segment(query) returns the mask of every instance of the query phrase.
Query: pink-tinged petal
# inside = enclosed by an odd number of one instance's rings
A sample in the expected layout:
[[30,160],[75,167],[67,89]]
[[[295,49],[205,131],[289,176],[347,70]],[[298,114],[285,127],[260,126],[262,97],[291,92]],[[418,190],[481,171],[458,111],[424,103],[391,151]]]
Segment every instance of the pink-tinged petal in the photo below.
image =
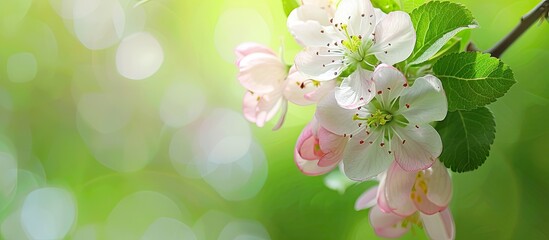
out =
[[430,215],[435,214],[445,209],[446,207],[447,206],[442,207],[435,204],[428,199],[425,192],[422,190],[419,182],[416,182],[416,183],[415,187],[416,191],[412,193],[414,194],[413,197],[415,198],[413,202],[418,211],[424,214]]
[[375,43],[369,51],[375,54],[378,59],[384,63],[391,65],[401,62],[408,58],[413,51],[416,39],[416,34],[409,15],[407,13],[400,11],[394,11],[387,14],[379,24],[377,24],[375,31]]
[[380,182],[377,195],[377,205],[380,209],[382,211],[385,213],[392,213],[392,209],[388,205],[386,196],[385,191],[385,185],[387,173],[388,172],[384,171],[377,176],[377,178]]
[[294,150],[294,160],[299,170],[305,174],[311,176],[321,175],[331,171],[332,170],[336,167],[337,167],[337,164],[331,165],[333,166],[321,167],[317,165],[318,161],[316,160],[311,161],[309,160],[302,159],[297,152],[297,150]]
[[369,216],[370,222],[376,234],[381,237],[390,238],[396,238],[401,236],[408,232],[411,227],[411,224],[407,224],[404,228],[402,222],[404,218],[394,214],[382,212],[376,205],[370,211]]
[[452,182],[448,171],[444,165],[440,161],[436,160],[433,165],[429,169],[425,170],[424,178],[426,179],[426,184],[428,191],[426,195],[427,199],[437,206],[443,207],[447,207],[452,197]]
[[343,159],[344,163],[344,173],[351,179],[357,181],[362,181],[370,179],[376,176],[380,173],[388,168],[393,160],[393,155],[389,152],[390,150],[388,145],[383,138],[383,134],[377,131],[370,132],[369,135],[365,130],[361,130],[350,139],[346,146]]
[[320,81],[328,81],[338,77],[347,66],[344,60],[344,53],[339,48],[319,47],[309,47],[296,55],[295,60],[295,65],[300,72],[308,78]]
[[400,96],[403,90],[408,87],[408,85],[405,76],[397,69],[389,65],[385,64],[380,64],[375,70],[373,74],[373,79],[375,83],[376,87],[375,97],[379,101],[383,108],[390,109],[393,100]]
[[244,116],[248,121],[253,122],[255,123],[257,118],[256,119],[257,113],[257,106],[259,101],[257,100],[257,96],[251,92],[247,92],[244,96],[243,103],[243,112]]
[[285,87],[284,94],[285,98],[289,101],[295,104],[300,105],[308,105],[313,104],[319,101],[321,97],[328,93],[330,91],[335,88],[336,80],[320,82],[312,80],[306,77],[302,74],[294,67],[292,67],[287,78],[287,83]]
[[283,99],[280,93],[274,91],[274,93],[267,95],[260,96],[256,109],[256,120],[255,122],[258,127],[263,127],[264,123],[272,119],[278,111],[283,103]]
[[370,35],[373,31],[375,26],[374,25],[376,22],[374,9],[370,1],[364,0],[343,0],[338,4],[333,21],[339,27],[342,25],[347,25],[349,34],[353,36],[360,36],[365,37]]
[[286,114],[287,114],[288,102],[284,100],[282,100],[281,105],[281,111],[280,116],[278,121],[275,125],[272,130],[275,131],[279,129],[280,129],[283,124],[285,120]]
[[451,213],[449,209],[445,209],[445,210],[439,213],[432,215],[426,215],[422,214],[420,215],[422,219],[425,230],[427,234],[431,239],[444,240],[451,240],[455,239],[455,227],[453,218]]
[[378,186],[375,186],[369,189],[360,196],[359,197],[355,203],[355,210],[359,211],[365,209],[370,208],[376,205],[377,201],[377,198]]
[[316,89],[316,90],[309,93],[305,94],[305,98],[312,102],[317,103],[323,97],[335,89],[337,82],[336,80],[329,80],[331,81],[326,81],[320,82],[320,84]]
[[427,75],[427,76],[416,79],[412,87],[409,88],[404,91],[400,99],[400,108],[399,113],[404,115],[409,122],[420,123],[427,123],[435,121],[440,121],[444,119],[447,113],[448,108],[446,96],[439,79],[431,75]]
[[239,66],[239,63],[242,58],[253,53],[262,53],[269,54],[275,56],[276,56],[276,53],[275,53],[269,48],[261,44],[256,43],[252,42],[246,42],[238,45],[235,49],[236,61],[236,65]]
[[316,155],[314,150],[317,143],[316,139],[315,139],[313,126],[315,125],[314,123],[315,119],[314,119],[309,123],[308,123],[302,131],[298,138],[295,148],[296,148],[296,154],[298,154],[300,158],[301,158],[305,160],[318,160],[318,156]]
[[411,191],[415,183],[416,176],[416,172],[408,172],[403,170],[397,163],[393,163],[387,172],[387,176],[385,184],[385,195],[388,205],[392,212],[398,215],[403,216],[408,216],[413,214],[417,210],[413,202],[410,197]]
[[293,10],[288,17],[287,24],[289,31],[298,43],[303,46],[312,47],[317,46],[315,47],[327,46],[328,43],[333,43],[341,40],[344,36],[328,22],[330,18],[326,11],[317,6],[307,5],[303,5]]
[[258,94],[266,94],[275,91],[283,87],[281,84],[285,79],[287,75],[287,68],[281,61],[279,58],[273,55],[264,53],[252,53],[242,58],[239,64],[239,73],[237,77],[239,80],[242,86],[251,91]]
[[335,96],[338,103],[341,107],[349,109],[353,109],[366,104],[371,101],[375,94],[375,86],[372,80],[372,72],[362,69],[358,69],[348,77],[344,78],[340,86],[336,87]]
[[333,133],[321,126],[319,126],[317,133],[318,142],[320,149],[324,155],[319,159],[318,166],[323,167],[330,166],[339,163],[342,159],[344,150],[348,141],[348,138]]
[[354,123],[353,117],[355,116],[356,111],[347,109],[341,108],[336,101],[334,91],[332,91],[325,96],[318,102],[316,111],[315,116],[321,126],[325,128],[329,131],[339,135],[345,135],[356,131],[356,126]]
[[395,159],[400,166],[407,171],[417,171],[430,167],[442,151],[442,141],[437,131],[430,124],[416,124],[411,123],[404,127],[398,127],[394,128],[396,133],[392,140],[392,147],[395,153]]

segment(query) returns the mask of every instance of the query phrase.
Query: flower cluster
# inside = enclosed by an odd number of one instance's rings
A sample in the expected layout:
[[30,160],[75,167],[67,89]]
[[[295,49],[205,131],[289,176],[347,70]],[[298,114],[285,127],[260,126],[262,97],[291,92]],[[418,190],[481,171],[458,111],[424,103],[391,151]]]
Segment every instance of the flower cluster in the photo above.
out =
[[379,186],[368,191],[359,198],[356,205],[357,210],[370,208],[370,221],[376,233],[384,237],[399,237],[414,226],[424,229],[432,239],[453,239],[455,234],[452,217],[448,207],[452,193],[451,179],[446,168],[438,159],[442,151],[442,140],[432,124],[445,118],[448,111],[447,99],[441,82],[436,76],[428,74],[412,76],[406,73],[406,64],[401,64],[412,55],[416,41],[416,33],[409,14],[402,11],[394,11],[387,14],[376,8],[367,0],[342,0],[337,5],[330,1],[305,1],[288,16],[287,27],[303,50],[295,56],[295,64],[288,66],[271,50],[264,46],[253,43],[242,43],[236,50],[239,82],[247,91],[244,97],[243,111],[246,118],[261,128],[281,110],[280,119],[273,129],[279,129],[284,121],[288,101],[300,105],[316,104],[316,112],[312,120],[303,130],[298,138],[294,152],[296,165],[306,175],[320,175],[338,168],[349,178],[356,181],[379,180]]

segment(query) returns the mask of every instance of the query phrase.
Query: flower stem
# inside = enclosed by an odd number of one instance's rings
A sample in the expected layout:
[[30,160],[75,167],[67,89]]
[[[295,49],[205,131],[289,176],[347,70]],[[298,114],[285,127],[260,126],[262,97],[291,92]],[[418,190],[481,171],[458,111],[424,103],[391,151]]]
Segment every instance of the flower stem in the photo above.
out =
[[494,57],[499,58],[507,49],[510,46],[533,24],[539,19],[547,14],[549,10],[549,0],[542,0],[538,5],[525,15],[521,19],[519,24],[506,36],[492,48],[488,52]]

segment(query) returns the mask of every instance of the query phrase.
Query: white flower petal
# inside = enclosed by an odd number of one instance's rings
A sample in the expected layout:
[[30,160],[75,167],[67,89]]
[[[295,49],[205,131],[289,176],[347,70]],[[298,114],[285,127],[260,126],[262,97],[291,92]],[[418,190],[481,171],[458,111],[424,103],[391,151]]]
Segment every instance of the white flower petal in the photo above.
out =
[[384,63],[391,65],[403,61],[408,58],[413,51],[416,39],[416,34],[409,15],[407,13],[400,11],[397,11],[388,13],[377,25],[375,31],[375,43],[370,50],[370,52],[374,53],[378,59]]
[[349,34],[353,36],[361,36],[366,37],[370,35],[373,31],[375,22],[376,24],[375,13],[372,4],[367,0],[342,0],[339,4],[336,10],[333,22],[335,24],[339,27],[342,25],[347,25],[348,27]]
[[357,129],[355,124],[353,118],[356,112],[355,110],[344,109],[339,106],[336,100],[334,90],[325,96],[318,102],[317,107],[315,114],[316,118],[321,126],[325,128],[329,131],[339,135],[349,134],[353,132]]
[[261,52],[250,54],[242,58],[239,63],[239,73],[237,77],[243,87],[258,94],[263,94],[275,91],[279,88],[281,88],[281,82],[283,82],[287,75],[287,71],[286,67],[277,56]]
[[380,23],[384,17],[388,15],[382,11],[382,10],[378,8],[374,8],[375,15],[376,21],[376,27],[378,23],[379,25],[379,21]]
[[408,216],[412,214],[417,211],[416,207],[410,197],[411,191],[415,183],[416,177],[416,172],[410,172],[404,171],[396,162],[392,164],[387,173],[387,176],[385,184],[385,195],[387,202],[387,204],[393,213],[402,216]]
[[301,0],[302,4],[305,5],[312,5],[317,6],[324,9],[331,8],[332,6],[332,1],[334,0]]
[[288,17],[287,24],[289,31],[298,43],[303,46],[315,47],[327,46],[328,43],[333,43],[341,40],[344,36],[331,25],[329,21],[330,17],[326,11],[317,6],[311,5],[302,5],[292,11]]
[[399,127],[393,128],[396,134],[392,139],[392,144],[391,146],[394,151],[396,161],[405,171],[417,171],[430,167],[442,151],[442,141],[437,131],[430,124],[416,124],[411,123],[404,127]]
[[434,121],[440,121],[444,119],[447,113],[448,108],[446,96],[441,83],[439,79],[432,75],[427,75],[427,76],[416,79],[413,86],[404,91],[400,99],[400,108],[399,113],[404,115],[409,122],[420,123],[428,123]]
[[455,227],[454,223],[453,218],[449,209],[447,209],[439,213],[432,215],[419,214],[422,218],[424,227],[427,234],[431,239],[444,240],[451,240],[455,239]]
[[426,194],[428,200],[439,206],[445,207],[448,206],[452,196],[452,183],[447,169],[441,162],[437,160],[431,167],[431,168],[425,171],[424,179],[425,177],[428,190],[427,195]]
[[344,171],[347,177],[356,181],[363,181],[374,177],[389,167],[393,159],[393,155],[389,153],[389,146],[384,142],[382,133],[375,131],[367,133],[364,129],[353,136],[348,142],[345,150],[343,159],[344,165]]
[[340,86],[336,88],[335,95],[336,99],[338,103],[341,107],[349,109],[353,109],[366,104],[371,101],[374,96],[376,91],[374,83],[371,78],[373,72],[359,68],[348,77],[344,78]]
[[376,96],[375,96],[384,108],[388,109],[391,104],[393,100],[400,96],[404,88],[408,86],[405,76],[397,69],[389,65],[385,64],[380,64],[375,70],[373,74],[373,79],[375,83],[376,89]]
[[347,65],[344,60],[344,54],[341,49],[324,47],[309,47],[296,55],[295,60],[295,65],[300,72],[309,78],[321,81],[326,81],[331,80],[340,75],[341,73]]

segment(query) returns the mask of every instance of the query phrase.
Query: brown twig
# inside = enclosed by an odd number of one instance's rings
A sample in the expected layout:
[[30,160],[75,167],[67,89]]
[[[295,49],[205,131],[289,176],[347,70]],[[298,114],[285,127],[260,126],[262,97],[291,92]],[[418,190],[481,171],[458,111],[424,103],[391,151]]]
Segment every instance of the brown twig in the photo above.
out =
[[494,57],[498,58],[505,52],[507,48],[511,45],[532,25],[539,19],[546,16],[546,15],[549,10],[549,0],[542,0],[539,4],[528,13],[522,17],[520,23],[506,36],[492,48],[488,52]]

